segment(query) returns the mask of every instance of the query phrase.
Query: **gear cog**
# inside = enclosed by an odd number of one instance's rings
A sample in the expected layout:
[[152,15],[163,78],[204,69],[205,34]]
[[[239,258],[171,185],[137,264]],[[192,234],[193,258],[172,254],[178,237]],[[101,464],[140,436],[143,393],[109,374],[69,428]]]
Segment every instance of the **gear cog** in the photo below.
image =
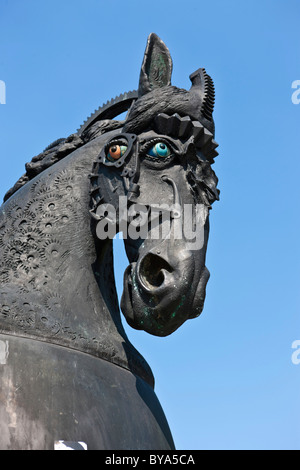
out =
[[138,93],[135,89],[134,91],[130,91],[120,95],[104,104],[100,107],[89,117],[87,119],[77,131],[77,134],[80,135],[89,127],[97,121],[105,119],[112,119],[124,112],[128,110],[132,104],[138,97]]

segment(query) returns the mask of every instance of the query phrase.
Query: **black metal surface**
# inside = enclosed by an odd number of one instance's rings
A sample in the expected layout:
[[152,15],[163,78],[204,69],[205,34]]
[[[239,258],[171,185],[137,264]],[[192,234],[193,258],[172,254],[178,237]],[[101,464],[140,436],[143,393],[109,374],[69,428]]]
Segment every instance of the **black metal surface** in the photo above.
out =
[[55,441],[62,440],[74,442],[84,442],[89,450],[169,449],[174,446],[166,419],[154,391],[145,381],[126,370],[108,362],[81,352],[38,341],[4,335],[0,336],[0,450],[54,450]]
[[[150,34],[141,71],[139,91],[123,95],[103,106],[90,117],[77,133],[53,143],[26,165],[26,172],[7,193],[0,214],[0,449],[52,449],[55,441],[85,442],[89,449],[173,449],[173,441],[163,412],[155,395],[153,374],[148,364],[127,338],[121,320],[114,279],[112,243],[111,236],[101,238],[97,230],[102,221],[107,222],[106,210],[109,204],[116,214],[110,221],[118,232],[124,225],[119,208],[120,197],[126,199],[125,211],[127,215],[137,206],[145,208],[147,233],[137,238],[129,234],[124,241],[130,265],[124,273],[124,291],[121,305],[125,318],[132,327],[160,336],[171,334],[187,320],[199,316],[203,308],[209,273],[205,265],[209,226],[209,208],[218,197],[217,178],[211,167],[217,153],[212,115],[214,99],[213,83],[203,68],[191,75],[192,88],[188,91],[171,86],[172,61],[168,49],[156,35]],[[153,208],[162,203],[168,206],[164,213],[170,220],[169,236],[154,237],[149,217]],[[175,227],[183,228],[185,220],[182,210],[185,204],[195,209],[190,218],[191,226],[196,226],[200,241],[197,246],[190,244],[188,236],[175,237]],[[111,119],[126,109],[128,113],[124,122]],[[125,229],[130,228],[131,216],[125,222]],[[157,154],[157,144],[162,154]]]

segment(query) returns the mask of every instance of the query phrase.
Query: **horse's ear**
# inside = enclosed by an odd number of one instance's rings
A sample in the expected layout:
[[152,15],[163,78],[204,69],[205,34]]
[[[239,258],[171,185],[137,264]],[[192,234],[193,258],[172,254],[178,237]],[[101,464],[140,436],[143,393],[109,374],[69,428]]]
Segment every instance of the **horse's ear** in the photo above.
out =
[[156,88],[171,85],[172,61],[169,50],[161,39],[155,34],[151,33],[148,38],[147,44],[141,69],[139,84],[139,96],[142,96]]

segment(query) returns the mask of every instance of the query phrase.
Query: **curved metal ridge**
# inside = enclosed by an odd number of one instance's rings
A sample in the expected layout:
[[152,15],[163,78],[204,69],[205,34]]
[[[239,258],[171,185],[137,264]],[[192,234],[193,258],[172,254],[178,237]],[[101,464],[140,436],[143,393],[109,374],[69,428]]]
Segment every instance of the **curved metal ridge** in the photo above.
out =
[[211,121],[214,108],[215,99],[215,95],[214,84],[212,79],[207,73],[205,69],[203,67],[204,82],[205,90],[205,94],[201,110],[202,113],[205,118]]
[[97,121],[101,119],[112,119],[124,112],[128,110],[133,102],[138,98],[138,92],[135,90],[133,90],[120,95],[117,97],[110,100],[94,111],[81,126],[77,131],[77,134],[80,135],[89,127]]
[[188,115],[182,118],[176,113],[171,116],[164,113],[161,113],[156,116],[155,121],[156,129],[162,133],[164,132],[169,135],[173,134],[178,136],[184,138],[191,134],[194,136],[194,141],[197,148],[201,149],[203,153],[212,164],[215,157],[219,155],[216,149],[218,145],[214,138],[213,134],[198,121],[193,121]]

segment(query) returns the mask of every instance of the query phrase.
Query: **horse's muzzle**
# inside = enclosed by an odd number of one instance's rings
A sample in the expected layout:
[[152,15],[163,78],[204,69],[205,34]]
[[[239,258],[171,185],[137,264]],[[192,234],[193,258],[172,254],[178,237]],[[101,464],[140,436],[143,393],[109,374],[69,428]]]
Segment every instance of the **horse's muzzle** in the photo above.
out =
[[138,261],[130,264],[127,268],[124,275],[124,289],[121,304],[122,311],[128,323],[134,328],[144,330],[151,334],[159,336],[166,336],[172,333],[188,319],[198,317],[202,311],[205,297],[205,290],[209,275],[207,268],[200,261],[201,253],[186,250],[181,247],[169,250],[154,248],[139,257]]

